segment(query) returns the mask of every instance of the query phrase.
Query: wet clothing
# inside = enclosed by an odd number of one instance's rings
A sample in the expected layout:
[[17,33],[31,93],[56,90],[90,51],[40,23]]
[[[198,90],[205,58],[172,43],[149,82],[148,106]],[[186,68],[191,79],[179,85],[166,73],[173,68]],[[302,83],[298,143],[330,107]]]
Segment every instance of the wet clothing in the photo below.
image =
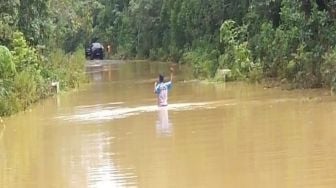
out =
[[170,81],[168,82],[164,82],[158,83],[155,87],[155,93],[157,94],[158,100],[158,106],[167,106],[168,104],[168,92],[171,88],[172,86],[172,82]]

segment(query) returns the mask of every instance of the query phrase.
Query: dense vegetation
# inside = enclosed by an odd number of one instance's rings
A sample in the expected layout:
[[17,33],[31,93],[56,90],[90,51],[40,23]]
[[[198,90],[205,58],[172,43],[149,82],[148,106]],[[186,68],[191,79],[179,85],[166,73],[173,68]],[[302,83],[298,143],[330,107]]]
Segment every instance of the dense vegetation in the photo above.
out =
[[[71,54],[66,54],[61,50],[69,41],[64,37],[70,37],[72,32],[76,32],[76,28],[69,28],[71,20],[64,21],[67,15],[60,15],[65,12],[60,11],[62,8],[60,4],[64,4],[56,0],[16,0],[12,1],[1,1],[0,4],[0,116],[10,115],[26,108],[31,104],[42,98],[45,98],[53,93],[51,86],[52,81],[59,81],[62,89],[77,87],[78,83],[85,79],[84,68],[85,57],[81,49],[78,50],[72,49]],[[81,21],[82,24],[77,27],[81,27],[86,23]]]
[[[85,46],[94,40],[111,45],[114,54],[122,58],[137,58],[165,60],[192,64],[195,76],[202,78],[216,78],[217,69],[228,69],[232,71],[231,79],[248,79],[257,81],[263,78],[273,78],[290,83],[297,87],[311,88],[316,87],[327,87],[336,88],[336,4],[330,0],[15,0],[0,2],[0,76],[0,115],[9,114],[25,108],[33,102],[49,94],[48,82],[60,79],[63,87],[74,87],[82,76],[83,66],[83,51],[74,52],[81,46]],[[74,55],[64,55],[69,53]]]
[[97,0],[97,7],[93,12],[93,36],[107,43],[113,44],[115,52],[122,57],[148,58],[192,63],[195,75],[202,78],[214,78],[218,68],[227,68],[232,70],[232,79],[246,79],[259,80],[263,78],[276,78],[284,82],[293,83],[297,87],[309,88],[335,85],[336,79],[336,53],[336,4],[330,0]]

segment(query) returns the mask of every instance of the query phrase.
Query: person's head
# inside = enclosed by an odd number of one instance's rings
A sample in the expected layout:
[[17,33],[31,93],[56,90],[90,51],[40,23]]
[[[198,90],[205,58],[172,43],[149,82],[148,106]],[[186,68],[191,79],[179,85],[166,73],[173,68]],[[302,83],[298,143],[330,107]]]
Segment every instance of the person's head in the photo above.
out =
[[160,83],[164,82],[164,76],[160,74],[159,77],[159,81]]

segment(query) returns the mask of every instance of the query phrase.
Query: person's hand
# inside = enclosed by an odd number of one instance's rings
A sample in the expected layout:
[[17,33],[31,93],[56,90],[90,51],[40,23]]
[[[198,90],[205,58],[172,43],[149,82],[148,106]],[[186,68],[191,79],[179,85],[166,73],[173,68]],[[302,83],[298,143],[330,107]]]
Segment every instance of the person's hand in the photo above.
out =
[[174,70],[174,68],[172,67],[170,67],[170,71],[173,72]]
[[154,84],[156,87],[157,83],[157,82],[155,82]]

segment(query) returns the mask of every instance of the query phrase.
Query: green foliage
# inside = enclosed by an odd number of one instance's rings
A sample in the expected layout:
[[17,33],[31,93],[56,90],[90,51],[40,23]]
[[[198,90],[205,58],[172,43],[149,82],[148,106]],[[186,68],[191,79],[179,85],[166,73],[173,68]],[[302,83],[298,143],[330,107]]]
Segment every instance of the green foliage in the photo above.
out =
[[324,54],[323,58],[325,62],[324,63],[321,68],[321,71],[323,83],[325,86],[332,87],[332,89],[336,91],[336,52],[335,48],[332,49]]
[[13,38],[12,43],[11,45],[13,49],[12,51],[13,57],[13,61],[15,64],[18,72],[20,72],[27,68],[33,67],[37,68],[38,64],[38,57],[34,48],[28,46],[28,45],[22,33],[20,32],[15,32]]
[[67,88],[74,88],[79,87],[79,84],[85,81],[86,81],[85,66],[86,60],[84,55],[83,54],[84,49],[82,48],[78,48],[74,54],[68,55],[68,60],[67,64],[62,68],[67,70],[65,78],[65,81]]
[[183,50],[179,49],[177,46],[173,45],[171,46],[169,46],[169,60],[173,61],[174,62],[178,62],[180,59],[183,53]]
[[[254,59],[260,60],[262,68],[263,74],[270,77],[285,78],[293,82],[296,87],[306,87],[304,88],[319,87],[326,83],[324,74],[328,66],[326,60],[326,52],[330,53],[330,49],[335,45],[335,21],[331,13],[314,1],[300,1],[282,0],[274,3],[275,7],[281,4],[278,11],[279,18],[279,22],[275,23],[273,17],[265,15],[260,8],[266,5],[261,3],[253,6],[247,16],[249,22],[258,24],[250,26],[248,42]],[[264,20],[265,16],[273,19],[273,24]],[[261,19],[257,23],[257,17]],[[330,4],[324,4],[328,7]]]
[[224,54],[220,58],[220,68],[227,68],[231,70],[233,79],[245,79],[248,75],[254,65],[251,52],[248,48],[248,43],[244,41],[244,37],[247,33],[245,26],[241,27],[237,26],[233,20],[226,20],[222,25],[220,31],[220,41],[225,45],[224,50]]
[[232,20],[226,20],[222,25],[220,29],[220,42],[224,44],[225,45],[236,45],[238,41],[238,37],[241,31],[240,32],[240,27],[237,27],[236,22]]
[[247,42],[237,45],[239,46],[234,46],[234,52],[233,50],[234,60],[235,58],[234,64],[232,68],[233,69],[233,73],[235,73],[238,78],[240,77],[242,78],[249,73],[250,69],[252,68],[253,64],[250,51],[247,47]]
[[51,21],[49,14],[50,4],[50,0],[16,0],[16,2],[19,2],[18,11],[18,19],[17,26],[20,31],[24,34],[27,40],[31,43],[35,45],[40,44],[46,42],[49,37],[51,33],[50,27]]
[[12,55],[8,49],[8,48],[4,46],[0,46],[0,80],[3,79],[7,79],[13,77],[16,72],[16,68],[14,62],[13,64],[13,59]]
[[[297,77],[301,77],[303,79],[296,79],[295,82],[301,83],[304,79],[303,86],[306,87],[317,87],[321,85],[321,76],[320,71],[321,67],[324,63],[323,60],[323,56],[328,49],[334,45],[333,42],[335,35],[327,30],[334,29],[327,23],[331,21],[329,17],[326,12],[318,10],[317,4],[315,2],[311,2],[312,7],[309,11],[309,16],[307,19],[307,12],[305,18],[301,18],[300,23],[296,23],[300,31],[296,32],[301,34],[298,35],[299,41],[295,44],[291,44],[292,46],[297,45],[299,49],[301,45],[306,47],[296,53],[300,56],[303,57],[301,61],[301,69],[297,73]],[[293,59],[297,59],[295,55]],[[309,84],[306,83],[308,79]]]
[[50,80],[51,81],[59,81],[61,89],[65,89],[78,87],[79,83],[85,81],[86,77],[85,76],[85,61],[86,63],[85,57],[82,52],[83,52],[83,49],[79,48],[74,54],[66,54],[61,50],[59,49],[50,54],[50,58],[49,56],[50,61],[43,71],[42,71],[44,75],[46,75]]
[[316,76],[312,74],[313,64],[314,64],[313,59],[314,61],[312,52],[306,51],[304,45],[303,47],[302,45],[298,48],[296,53],[293,53],[293,58],[289,62],[287,66],[287,70],[284,72],[288,75],[285,76],[295,83],[299,84],[299,86],[307,88],[315,87],[314,86],[319,83]]
[[1,70],[0,70],[3,76],[0,85],[0,116],[5,115],[9,115],[18,111],[22,109],[26,109],[29,105],[37,100],[41,96],[43,85],[43,79],[38,69],[36,68],[37,66],[38,59],[34,49],[28,46],[22,34],[23,33],[15,32],[14,37],[11,42],[13,50],[11,53],[6,47],[1,47]]
[[11,42],[12,51],[10,52],[6,47],[0,46],[0,116],[12,114],[25,109],[38,100],[51,94],[51,81],[60,81],[63,89],[78,87],[79,83],[85,81],[85,63],[86,61],[83,53],[84,49],[78,49],[74,54],[66,54],[62,51],[58,50],[51,54],[49,58],[44,58],[36,52],[35,48],[28,46],[23,34],[19,32],[15,32]]
[[18,112],[20,107],[19,101],[13,93],[8,93],[8,94],[4,96],[0,96],[0,115],[3,116],[8,116],[10,115]]
[[[0,2],[0,43],[7,47],[0,47],[0,115],[11,113],[26,107],[36,100],[49,94],[48,84],[52,81],[60,81],[63,89],[75,87],[84,79],[84,50],[77,48],[95,41],[112,46],[112,53],[122,58],[149,58],[153,60],[166,60],[192,64],[195,76],[202,78],[213,78],[218,69],[232,69],[232,79],[248,79],[258,82],[263,76],[289,80],[299,87],[317,87],[324,86],[336,88],[335,68],[336,24],[336,17],[333,1],[265,0],[210,0],[206,1],[192,0],[14,0]],[[28,92],[27,97],[22,95],[21,91]]]
[[116,43],[118,44],[117,49],[117,51],[120,56],[124,58],[130,58],[135,56],[136,54],[136,39],[135,32],[132,28],[132,24],[130,18],[126,16],[122,18],[122,21],[117,41],[112,41],[112,43]]
[[190,64],[193,68],[193,72],[194,76],[202,79],[213,78],[215,75],[217,70],[218,64],[218,56],[219,52],[217,50],[205,49],[200,48],[193,51],[188,52],[184,53],[183,57],[182,58],[182,62]]
[[6,45],[8,45],[12,35],[14,29],[18,21],[18,10],[19,2],[18,0],[14,0],[12,1],[1,1],[0,6],[0,40],[1,44]]
[[104,8],[100,2],[96,0],[95,1],[89,0],[47,0],[51,2],[50,3],[49,11],[50,27],[50,40],[46,43],[55,49],[58,48],[62,48],[66,52],[73,52],[82,45],[88,45],[94,38],[103,36],[102,34],[94,31],[93,26],[95,23],[95,21],[99,19],[98,15],[98,11],[100,11]]
[[[201,1],[195,0],[180,0],[182,1],[170,0],[166,1],[160,0],[132,0],[128,1],[114,0],[97,0],[102,4],[103,8],[98,11],[96,21],[93,25],[95,33],[98,33],[97,37],[105,43],[111,43],[115,46],[118,54],[122,57],[136,57],[140,58],[167,59],[178,62],[182,56],[183,52],[192,50],[200,46],[194,46],[190,49],[194,42],[201,39],[205,36],[211,36],[208,42],[218,44],[219,33],[218,29],[222,22],[227,16],[223,10],[229,10],[228,6],[231,8],[235,8],[243,11],[239,5],[232,0],[223,3],[222,0]],[[231,12],[229,15],[234,17],[235,13]]]
[[260,60],[258,60],[258,62],[253,64],[250,68],[248,75],[248,78],[249,82],[254,83],[258,83],[262,81],[264,75],[263,73],[262,66],[260,62]]
[[38,92],[38,86],[39,82],[41,79],[39,74],[34,71],[36,70],[31,69],[29,70],[24,70],[17,75],[13,83],[13,93],[18,100],[19,104],[20,104],[19,109],[26,109],[27,107],[38,99],[39,99]]

